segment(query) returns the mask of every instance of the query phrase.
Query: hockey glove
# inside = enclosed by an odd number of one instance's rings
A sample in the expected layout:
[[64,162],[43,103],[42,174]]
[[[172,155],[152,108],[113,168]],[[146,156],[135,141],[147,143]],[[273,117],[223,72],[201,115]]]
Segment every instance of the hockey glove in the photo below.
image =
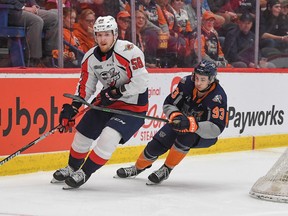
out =
[[175,131],[180,134],[184,134],[189,132],[193,133],[198,129],[198,125],[197,122],[193,116],[191,116],[187,117],[180,112],[174,112],[170,115],[169,119],[169,123],[170,122],[173,129]]
[[59,129],[59,133],[68,132],[70,128],[72,128],[75,124],[75,119],[72,118],[78,113],[78,108],[75,107],[69,104],[63,104],[62,109],[60,113],[59,120],[59,122],[62,126],[63,127]]
[[224,61],[216,61],[215,63],[217,67],[226,67],[227,65],[228,64]]
[[102,105],[107,106],[112,104],[121,97],[122,97],[122,94],[119,89],[120,88],[110,87],[106,89],[105,89],[100,92],[101,104]]

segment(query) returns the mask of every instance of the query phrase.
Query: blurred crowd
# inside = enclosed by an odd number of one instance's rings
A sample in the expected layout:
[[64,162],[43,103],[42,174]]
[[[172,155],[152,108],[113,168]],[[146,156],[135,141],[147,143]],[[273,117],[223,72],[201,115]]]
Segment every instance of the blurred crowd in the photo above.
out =
[[[135,44],[145,53],[146,67],[151,68],[159,68],[194,67],[201,58],[215,62],[218,67],[251,68],[263,68],[288,67],[288,23],[287,19],[288,13],[288,0],[260,0],[259,38],[256,38],[256,0],[135,0],[135,17],[131,17],[131,9],[130,0],[63,0],[63,31],[64,49],[63,53],[59,53],[58,46],[58,0],[26,0],[11,1],[7,0],[0,0],[0,4],[11,4],[15,2],[22,3],[15,6],[15,13],[11,13],[9,17],[9,25],[20,26],[27,28],[25,58],[28,67],[57,67],[59,55],[63,56],[64,68],[80,67],[82,57],[88,50],[96,45],[94,38],[93,24],[99,16],[110,15],[114,16],[118,22],[119,39],[132,41],[136,37]],[[200,1],[200,13],[197,13],[197,1]],[[132,19],[135,20],[135,25],[132,29]]]

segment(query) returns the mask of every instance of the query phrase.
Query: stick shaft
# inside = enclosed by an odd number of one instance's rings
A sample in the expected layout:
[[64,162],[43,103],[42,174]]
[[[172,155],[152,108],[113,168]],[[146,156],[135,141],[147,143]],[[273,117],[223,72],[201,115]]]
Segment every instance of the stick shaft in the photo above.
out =
[[[19,149],[12,154],[0,161],[0,166],[1,166],[12,159],[26,150],[34,145],[52,134],[60,128],[62,127],[61,124],[60,124],[53,128],[49,131],[43,134],[39,137],[23,147]],[[90,109],[91,108],[87,107],[86,108],[82,110],[76,115],[75,115],[73,119],[75,119],[80,116],[84,114],[88,109]]]
[[168,123],[169,121],[166,119],[151,116],[143,115],[139,114],[126,111],[125,111],[114,109],[103,107],[96,106],[87,102],[87,101],[75,95],[70,94],[66,93],[62,95],[65,97],[70,98],[83,104],[91,108],[96,110],[105,112],[112,113],[129,116],[140,118],[147,119],[164,122]]
[[12,159],[27,149],[34,145],[40,141],[44,139],[55,132],[58,128],[60,128],[61,125],[59,125],[55,127],[49,131],[45,133],[39,137],[23,147],[18,150],[4,159],[0,161],[0,166]]

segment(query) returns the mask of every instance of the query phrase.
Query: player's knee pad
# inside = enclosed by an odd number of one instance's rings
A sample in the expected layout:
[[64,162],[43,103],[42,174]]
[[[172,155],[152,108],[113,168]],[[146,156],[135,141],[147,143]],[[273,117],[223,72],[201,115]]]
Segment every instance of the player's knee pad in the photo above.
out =
[[85,153],[89,151],[92,144],[94,140],[87,137],[81,134],[80,132],[76,131],[74,138],[74,139],[71,146],[74,151],[81,153]]
[[172,142],[170,146],[170,143],[168,143],[162,142],[157,139],[153,138],[147,145],[144,150],[144,153],[145,157],[151,159],[159,156],[165,153],[169,150],[172,145]]
[[93,150],[94,150],[95,153],[100,157],[107,160],[110,159],[111,156],[113,152],[114,152],[122,137],[120,133],[114,129],[113,129],[109,127],[105,127],[101,133],[98,140],[96,145]]
[[180,135],[175,139],[175,143],[174,146],[175,146],[179,149],[187,151],[194,146],[199,142],[200,136],[194,133],[188,133],[184,135]]
[[186,145],[181,143],[182,142],[178,142],[180,141],[176,139],[174,145],[174,146],[177,150],[181,152],[186,153],[190,150],[190,145]]

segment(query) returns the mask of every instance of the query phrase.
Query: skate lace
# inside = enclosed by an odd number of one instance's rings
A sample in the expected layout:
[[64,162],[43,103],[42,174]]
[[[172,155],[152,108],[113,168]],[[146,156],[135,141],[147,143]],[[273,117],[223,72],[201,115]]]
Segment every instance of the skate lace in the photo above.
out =
[[137,170],[135,166],[133,166],[125,168],[125,171],[127,175],[127,177],[136,176],[137,174]]
[[67,167],[59,169],[59,172],[64,176],[70,176],[73,172],[72,168],[69,166],[67,166]]
[[169,172],[168,168],[167,168],[164,166],[162,167],[158,170],[153,173],[160,179],[164,178],[163,179],[163,180],[168,178],[169,176]]
[[79,182],[83,180],[84,180],[85,183],[86,181],[86,175],[83,170],[79,170],[77,171],[73,173],[72,173],[71,177],[76,181],[74,182]]

